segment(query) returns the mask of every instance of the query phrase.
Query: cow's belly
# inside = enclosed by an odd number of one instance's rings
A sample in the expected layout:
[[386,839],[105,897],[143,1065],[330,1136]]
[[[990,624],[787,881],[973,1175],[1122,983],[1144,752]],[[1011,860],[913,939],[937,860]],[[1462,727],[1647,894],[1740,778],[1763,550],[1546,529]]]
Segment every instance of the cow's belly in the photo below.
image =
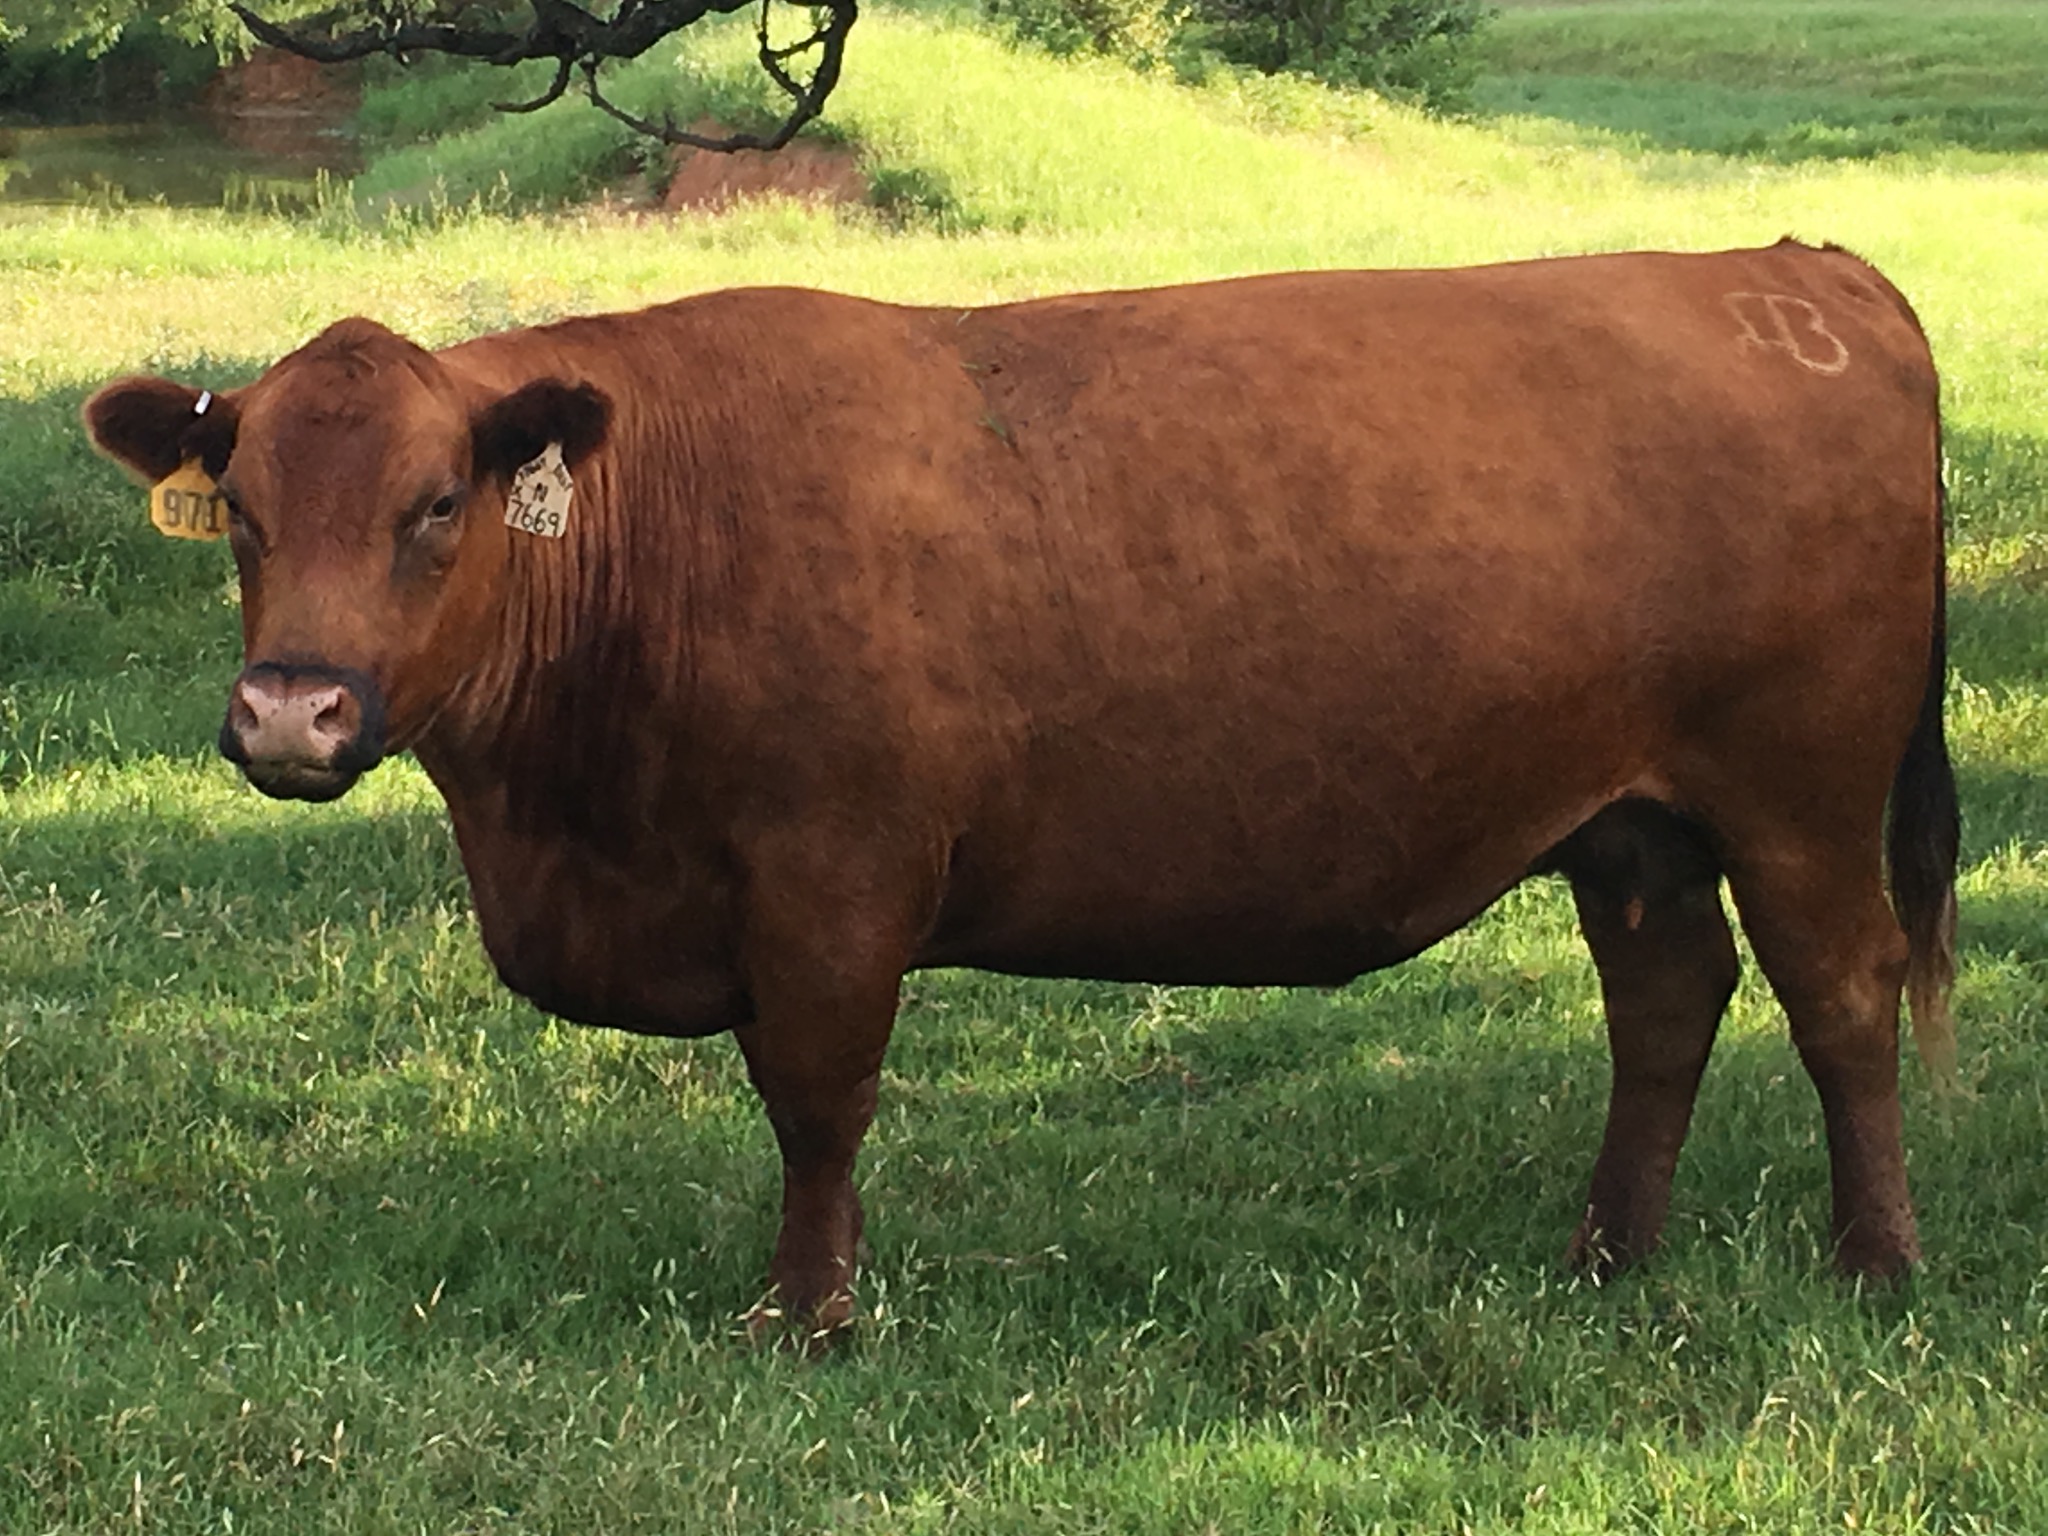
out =
[[1532,861],[1502,858],[1486,870],[1407,901],[1392,899],[1364,867],[1354,892],[1190,886],[1140,888],[1134,882],[1098,878],[1046,883],[1035,896],[1018,893],[971,922],[942,924],[917,959],[920,965],[958,965],[1022,975],[1186,985],[1336,985],[1410,958],[1465,925],[1523,877]]
[[1111,927],[1021,923],[1003,931],[955,936],[929,946],[919,957],[920,966],[965,966],[1017,975],[1182,985],[1243,986],[1329,986],[1405,960],[1444,935],[1438,934],[1418,942],[1397,929],[1365,927],[1340,921],[1274,922],[1269,911],[1175,916],[1158,922],[1130,921]]
[[1452,796],[1434,804],[1409,799],[1398,816],[1343,794],[1285,808],[1269,805],[1247,826],[1212,799],[1205,805],[1156,796],[1101,797],[1041,820],[1015,842],[970,831],[961,841],[946,902],[919,961],[1037,975],[1203,985],[1334,985],[1414,956],[1471,921],[1539,864],[1546,852],[1628,787],[1614,771],[1593,771],[1519,796]]

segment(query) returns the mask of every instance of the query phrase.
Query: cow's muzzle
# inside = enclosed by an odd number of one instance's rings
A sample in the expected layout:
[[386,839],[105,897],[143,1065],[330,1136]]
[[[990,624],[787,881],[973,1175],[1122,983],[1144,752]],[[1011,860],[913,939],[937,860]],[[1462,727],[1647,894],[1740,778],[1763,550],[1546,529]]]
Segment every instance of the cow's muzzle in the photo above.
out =
[[265,661],[247,667],[233,686],[219,744],[223,755],[240,766],[251,783],[263,793],[278,798],[324,801],[339,797],[384,756],[384,702],[376,681],[358,670]]

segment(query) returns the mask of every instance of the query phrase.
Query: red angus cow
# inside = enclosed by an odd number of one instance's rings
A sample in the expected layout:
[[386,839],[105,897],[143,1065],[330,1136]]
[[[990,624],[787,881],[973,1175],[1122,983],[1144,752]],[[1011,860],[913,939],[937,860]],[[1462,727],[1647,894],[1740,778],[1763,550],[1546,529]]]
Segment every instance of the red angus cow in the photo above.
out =
[[[85,409],[99,446],[148,478],[197,457],[230,497],[247,647],[222,745],[267,794],[328,799],[391,751],[412,750],[447,799],[488,949],[507,985],[569,1020],[679,1036],[733,1030],[781,1142],[786,1203],[771,1275],[787,1307],[827,1323],[845,1316],[861,1216],[852,1178],[906,969],[931,965],[1179,983],[1335,983],[1416,955],[1536,870],[1567,875],[1602,980],[1614,1059],[1612,1106],[1574,1253],[1599,1265],[1649,1251],[1737,959],[1718,890],[1724,878],[1822,1100],[1841,1264],[1888,1275],[1917,1257],[1901,1149],[1895,1030],[1902,979],[1931,1057],[1947,1052],[1957,814],[1942,728],[1943,588],[1936,372],[1908,304],[1864,262],[1788,242],[1760,252],[1610,255],[1452,271],[1310,273],[958,310],[904,307],[793,289],[729,291],[424,350],[366,319],[340,321],[245,388],[214,397],[156,378],[111,383]],[[574,487],[560,537],[530,507],[507,526],[508,486],[553,444]]]

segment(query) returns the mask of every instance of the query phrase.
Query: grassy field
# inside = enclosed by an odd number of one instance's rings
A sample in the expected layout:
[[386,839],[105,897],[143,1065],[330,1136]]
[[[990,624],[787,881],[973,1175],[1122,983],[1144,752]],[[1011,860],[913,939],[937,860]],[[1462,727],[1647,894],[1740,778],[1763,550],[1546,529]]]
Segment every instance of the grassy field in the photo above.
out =
[[[0,215],[0,1320],[0,1532],[424,1532],[2029,1532],[2048,1529],[2048,1044],[2048,186],[2038,9],[2001,3],[1663,4],[1515,6],[1496,30],[1486,118],[1448,125],[1298,84],[1174,84],[1010,53],[954,22],[878,14],[861,22],[836,129],[917,195],[890,218],[771,207],[686,222],[488,212],[454,181],[394,223],[363,225],[344,201],[301,221],[155,210]],[[366,311],[435,343],[506,324],[766,279],[945,303],[1292,266],[1466,262],[1570,250],[1758,244],[1788,233],[1841,241],[1876,259],[1917,302],[1944,365],[1953,497],[1953,728],[1967,815],[1959,1020],[1974,1103],[1944,1112],[1908,1068],[1908,1133],[1929,1261],[1901,1292],[1859,1295],[1826,1271],[1826,1174],[1816,1104],[1753,971],[1725,1027],[1678,1184],[1668,1253],[1639,1273],[1596,1287],[1557,1267],[1599,1133],[1607,1070],[1594,982],[1561,890],[1534,884],[1430,955],[1335,993],[1113,987],[944,973],[913,977],[863,1174],[874,1248],[861,1324],[827,1361],[750,1348],[740,1335],[774,1231],[774,1148],[729,1041],[668,1045],[555,1025],[500,990],[481,954],[439,804],[411,764],[388,765],[335,807],[275,806],[245,788],[209,748],[238,652],[227,556],[151,535],[139,493],[88,453],[74,415],[86,391],[123,369],[233,383],[340,313]],[[1883,94],[1957,108],[1882,153],[1798,154],[1748,133],[1796,96],[1838,127]],[[576,132],[566,107],[381,171],[397,190]],[[1638,122],[1584,106],[1633,93]]]
[[1561,4],[1548,0],[1509,0],[1484,42],[1489,75],[1478,94],[1481,106],[1500,112],[1531,112],[1614,133],[1634,143],[1777,160],[1863,158],[1904,153],[2041,151],[2048,148],[2048,120],[2040,109],[2048,88],[2048,10],[2031,0],[1611,0]]

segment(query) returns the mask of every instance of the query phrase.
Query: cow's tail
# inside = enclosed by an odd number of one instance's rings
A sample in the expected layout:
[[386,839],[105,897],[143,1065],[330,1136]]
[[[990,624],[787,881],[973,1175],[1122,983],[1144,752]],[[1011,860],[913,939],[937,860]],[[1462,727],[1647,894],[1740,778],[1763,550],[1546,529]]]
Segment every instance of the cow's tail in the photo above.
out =
[[1943,711],[1946,677],[1945,497],[1937,469],[1937,496],[1945,511],[1938,526],[1930,655],[1920,711],[1895,774],[1889,805],[1887,844],[1890,892],[1894,911],[1909,943],[1906,992],[1917,1049],[1940,1094],[1959,1091],[1955,1030],[1948,997],[1955,971],[1956,877],[1959,849],[1959,814],[1955,780],[1945,738]]

